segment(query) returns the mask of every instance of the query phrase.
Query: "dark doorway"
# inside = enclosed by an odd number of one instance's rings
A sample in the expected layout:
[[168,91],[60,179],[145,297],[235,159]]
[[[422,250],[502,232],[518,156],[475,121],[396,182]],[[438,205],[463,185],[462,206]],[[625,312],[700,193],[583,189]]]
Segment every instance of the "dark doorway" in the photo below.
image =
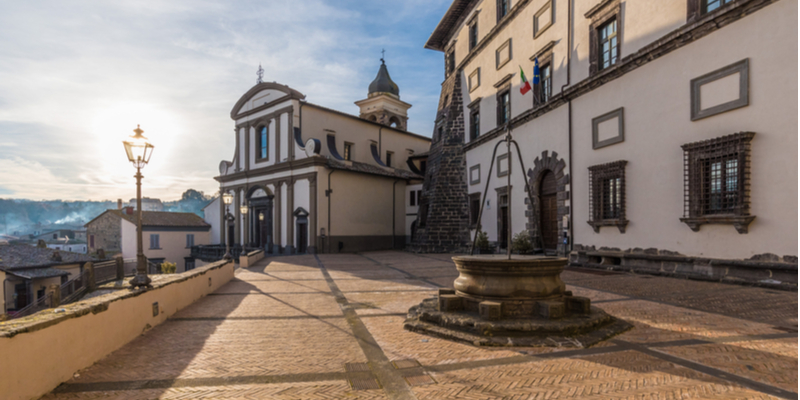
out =
[[229,223],[228,228],[227,241],[229,246],[233,247],[235,244],[235,236],[234,238],[235,230],[235,226]]
[[15,293],[16,297],[15,308],[18,310],[23,308],[29,304],[28,293],[28,287],[26,283],[15,284]]
[[555,176],[553,172],[548,170],[544,174],[541,180],[539,193],[540,207],[540,225],[543,244],[545,249],[554,251],[557,249],[558,235],[558,226],[557,221],[558,217],[557,200],[557,186]]
[[298,221],[297,228],[297,253],[306,253],[307,251],[308,225],[306,221],[306,223],[302,223]]
[[508,224],[509,220],[508,211],[508,195],[502,195],[499,199],[499,205],[500,219],[498,236],[499,240],[499,244],[501,249],[506,249],[508,245]]

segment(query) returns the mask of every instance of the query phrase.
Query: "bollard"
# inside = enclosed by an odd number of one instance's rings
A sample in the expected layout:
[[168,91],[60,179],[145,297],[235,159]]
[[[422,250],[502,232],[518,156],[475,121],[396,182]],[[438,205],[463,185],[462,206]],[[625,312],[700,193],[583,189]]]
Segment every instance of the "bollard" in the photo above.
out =
[[48,286],[47,291],[50,296],[50,304],[48,305],[50,308],[54,308],[58,307],[61,303],[61,289],[60,285],[56,284],[52,284]]
[[95,272],[93,262],[90,261],[84,264],[84,281],[87,287],[87,291],[93,291],[96,289],[96,285]]
[[122,257],[117,257],[116,259],[115,257],[116,265],[116,280],[123,280],[124,278],[124,261]]

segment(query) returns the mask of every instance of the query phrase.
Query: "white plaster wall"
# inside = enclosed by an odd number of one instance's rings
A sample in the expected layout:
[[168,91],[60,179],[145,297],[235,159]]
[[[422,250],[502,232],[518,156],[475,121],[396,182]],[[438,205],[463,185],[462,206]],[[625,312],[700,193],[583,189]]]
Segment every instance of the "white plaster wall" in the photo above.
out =
[[[797,255],[797,172],[798,167],[797,116],[797,2],[783,1],[768,6],[689,45],[646,65],[579,98],[573,104],[575,171],[573,176],[575,207],[575,243],[622,248],[651,247],[676,251],[689,255],[723,258],[746,258],[765,252],[787,255]],[[749,226],[749,234],[740,234],[730,225],[702,225],[698,233],[679,221],[683,214],[683,144],[719,137],[741,131],[755,131],[756,135],[751,143],[750,213],[757,218]],[[746,58],[750,60],[750,106],[692,122],[690,118],[690,80]],[[628,224],[625,235],[615,228],[605,227],[596,235],[588,224],[588,166],[626,159],[626,201]],[[625,108],[625,142],[592,151],[590,119],[621,106]]]
[[[292,213],[300,207],[309,212],[309,218],[308,235],[306,243],[310,246],[313,245],[311,241],[310,222],[312,218],[317,218],[312,213],[310,206],[310,190],[309,181],[306,179],[295,181],[294,188],[294,204]],[[296,219],[292,214],[292,220],[295,221]],[[297,230],[295,227],[295,237],[297,234]],[[294,238],[292,238],[293,242]]]
[[250,100],[245,103],[239,111],[239,113],[245,112],[253,109],[262,105],[276,100],[287,95],[284,92],[276,90],[270,89],[260,91],[253,96]]
[[[513,138],[519,144],[526,170],[535,168],[534,161],[537,157],[541,158],[542,152],[547,151],[549,156],[553,151],[567,163],[564,173],[569,173],[569,149],[567,129],[567,106],[562,106],[512,131]],[[491,167],[492,153],[497,143],[502,141],[503,137],[499,137],[466,152],[466,179],[469,194],[480,193],[482,198]],[[525,214],[527,207],[525,203],[526,194],[524,189],[527,173],[523,176],[516,150],[512,144],[511,203],[511,221],[513,234],[517,234],[526,228],[527,218]],[[482,228],[488,235],[490,241],[498,241],[497,228],[497,195],[496,188],[507,186],[508,177],[497,177],[497,162],[495,159],[491,174],[491,178],[481,221]],[[476,184],[469,184],[469,168],[480,163],[480,182]],[[507,152],[505,144],[501,144],[497,151],[497,157]],[[470,238],[475,233],[472,229]]]
[[247,133],[244,129],[240,129],[238,133],[239,143],[238,153],[237,158],[237,163],[238,169],[243,170],[245,166],[245,154],[246,150],[245,143],[245,137]]
[[137,240],[136,225],[124,219],[121,219],[121,237],[120,241],[122,254],[124,259],[136,258],[137,252]]
[[[477,98],[481,98],[480,104],[481,134],[497,128],[496,101],[497,88],[493,85],[508,74],[512,74],[511,82],[511,112],[512,118],[517,116],[533,107],[533,91],[524,95],[520,94],[521,80],[519,75],[520,67],[524,69],[526,77],[532,84],[533,74],[533,62],[530,58],[551,41],[555,42],[552,50],[552,96],[560,93],[561,88],[566,82],[566,60],[568,48],[565,40],[567,33],[567,0],[533,0],[526,5],[521,12],[464,67],[462,76],[463,102],[466,132],[469,133],[469,104]],[[533,40],[533,17],[537,11],[549,1],[553,2],[555,17],[554,23]],[[483,38],[495,24],[496,13],[495,2],[485,0],[476,7],[479,11],[479,38]],[[456,59],[459,64],[468,54],[469,31],[467,18],[456,36]],[[496,68],[495,52],[508,38],[512,38],[512,60],[499,69]],[[470,93],[468,84],[468,77],[476,68],[480,68],[480,86]],[[468,133],[464,140],[469,141]]]
[[220,198],[219,196],[203,209],[204,213],[204,221],[211,225],[210,244],[223,244],[220,231]]

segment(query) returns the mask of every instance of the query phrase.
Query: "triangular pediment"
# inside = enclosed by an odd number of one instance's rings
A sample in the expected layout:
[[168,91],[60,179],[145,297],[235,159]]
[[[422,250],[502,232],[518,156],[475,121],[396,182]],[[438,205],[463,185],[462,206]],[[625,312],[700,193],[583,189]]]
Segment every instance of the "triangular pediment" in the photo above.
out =
[[284,85],[273,82],[264,82],[255,85],[238,100],[231,112],[231,118],[235,120],[239,116],[244,113],[254,112],[262,108],[266,108],[272,104],[282,100],[297,99],[305,99],[305,95],[296,90]]

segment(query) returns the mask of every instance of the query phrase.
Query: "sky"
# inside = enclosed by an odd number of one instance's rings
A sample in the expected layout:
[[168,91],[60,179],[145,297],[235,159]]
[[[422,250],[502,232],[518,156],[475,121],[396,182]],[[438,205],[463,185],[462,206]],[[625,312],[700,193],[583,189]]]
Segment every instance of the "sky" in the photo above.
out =
[[357,115],[356,101],[366,98],[368,85],[376,77],[383,48],[391,77],[399,86],[401,99],[413,105],[409,112],[409,131],[431,137],[443,73],[443,53],[422,48],[450,4],[450,0],[398,0],[364,1],[332,0],[253,1],[157,0],[115,1],[0,1],[0,198],[43,200],[125,200],[135,197],[135,168],[127,161],[122,142],[139,124],[156,148],[150,162],[143,171],[142,196],[173,200],[190,188],[214,194],[219,187],[215,179],[220,161],[232,159],[234,151],[234,123],[228,114],[238,99],[256,83],[259,64],[264,68],[264,80],[285,84],[305,94],[309,102]]

